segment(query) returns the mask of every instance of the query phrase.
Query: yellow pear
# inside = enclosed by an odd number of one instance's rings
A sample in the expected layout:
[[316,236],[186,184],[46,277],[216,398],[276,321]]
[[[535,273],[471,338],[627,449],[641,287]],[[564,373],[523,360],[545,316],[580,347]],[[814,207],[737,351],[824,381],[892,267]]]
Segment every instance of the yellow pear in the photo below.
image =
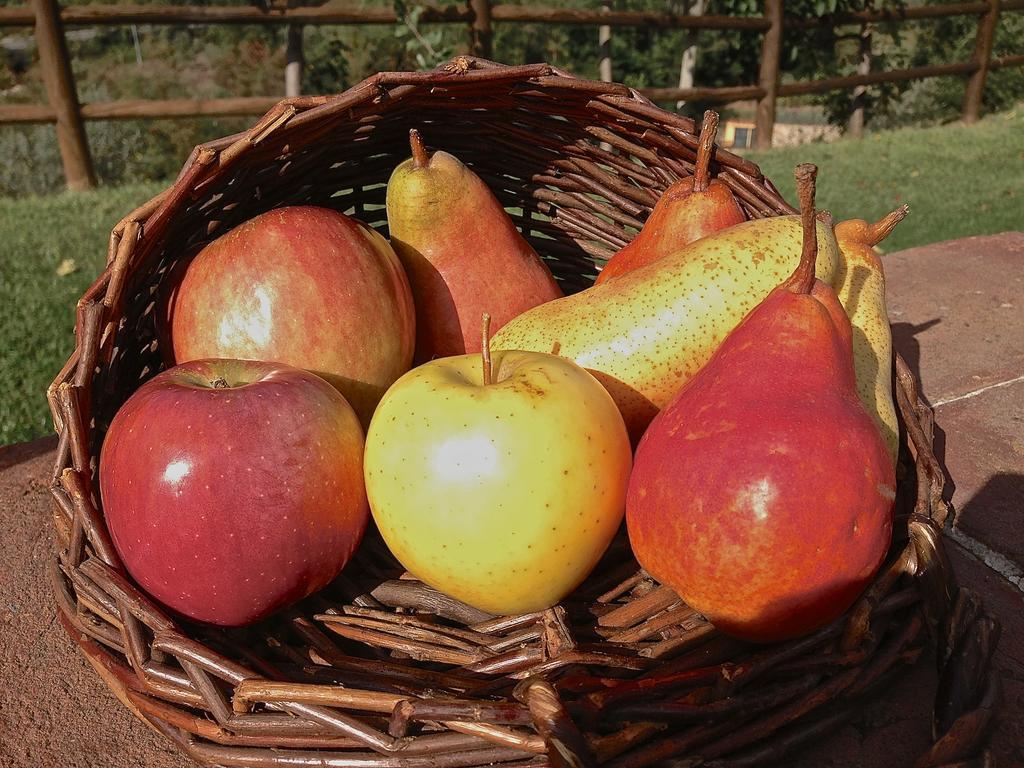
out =
[[[689,244],[655,262],[568,297],[558,299],[530,309],[507,324],[491,341],[495,349],[549,352],[557,341],[561,354],[589,370],[603,383],[618,405],[635,442],[660,408],[701,368],[733,328],[797,267],[802,249],[802,230],[799,216],[782,216],[744,222]],[[815,274],[831,286],[841,257],[831,227],[817,221],[818,255]]]
[[881,242],[910,211],[906,204],[873,224],[857,219],[840,222],[834,230],[843,257],[838,269],[835,282],[837,294],[853,326],[853,349],[858,396],[879,427],[894,465],[898,455],[898,421],[892,393],[892,368],[893,352],[891,330],[886,309],[884,268],[873,246]]

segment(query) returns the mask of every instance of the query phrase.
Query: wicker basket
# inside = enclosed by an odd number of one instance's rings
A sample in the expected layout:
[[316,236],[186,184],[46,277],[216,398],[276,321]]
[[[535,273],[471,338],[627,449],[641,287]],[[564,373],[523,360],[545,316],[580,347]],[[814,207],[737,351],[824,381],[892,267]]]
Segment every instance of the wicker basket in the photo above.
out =
[[[178,622],[147,598],[123,572],[96,497],[96,461],[106,428],[123,400],[162,366],[153,321],[155,292],[178,258],[261,211],[294,202],[326,205],[383,226],[385,181],[408,150],[409,127],[471,164],[515,215],[516,221],[568,292],[588,286],[598,264],[629,241],[666,185],[692,172],[696,139],[692,121],[663,111],[623,85],[578,80],[548,65],[509,67],[461,57],[436,72],[378,74],[339,96],[284,100],[246,132],[197,147],[173,186],[123,219],[111,234],[107,268],[77,304],[77,348],[48,392],[60,441],[52,491],[60,552],[51,569],[61,623],[123,704],[201,763],[225,766],[472,766],[490,764],[644,766],[686,756],[687,764],[752,765],[770,761],[831,729],[933,643],[940,673],[933,746],[918,766],[952,764],[980,753],[999,693],[988,664],[999,630],[975,597],[954,583],[938,535],[949,510],[941,496],[944,474],[932,451],[932,414],[919,400],[911,372],[897,359],[896,388],[904,428],[895,532],[890,558],[869,590],[844,618],[806,638],[778,645],[752,647],[719,635],[704,619],[640,570],[621,536],[589,580],[561,606],[538,614],[490,617],[405,577],[378,537],[369,534],[356,559],[329,588],[257,627],[228,631]],[[751,218],[794,212],[754,164],[719,149],[711,168],[734,192]]]

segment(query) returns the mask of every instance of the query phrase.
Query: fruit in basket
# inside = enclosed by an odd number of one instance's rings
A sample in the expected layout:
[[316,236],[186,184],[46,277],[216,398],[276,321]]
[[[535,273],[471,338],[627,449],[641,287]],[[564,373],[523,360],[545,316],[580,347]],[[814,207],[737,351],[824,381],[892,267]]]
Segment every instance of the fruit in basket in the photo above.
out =
[[312,205],[278,208],[248,220],[206,246],[190,263],[175,297],[172,325],[174,360],[178,362],[207,358],[234,358],[280,362],[309,370],[325,378],[343,394],[366,426],[384,390],[410,367],[415,339],[415,318],[410,289],[402,267],[387,241],[368,226],[338,212]]
[[366,486],[374,519],[391,551],[412,574],[435,588],[480,609],[495,614],[515,614],[548,608],[573,590],[595,566],[621,524],[632,454],[620,413],[602,386],[573,362],[551,354],[509,351],[481,359],[480,353],[433,360],[403,375],[385,394],[370,426],[365,457]]
[[392,243],[407,271],[415,300],[417,326],[416,361],[480,351],[479,323],[482,312],[490,313],[496,329],[528,309],[563,295],[546,265],[525,240],[488,186],[471,170],[451,154],[441,151],[428,154],[416,129],[409,132],[413,157],[398,165],[388,183],[386,205]]
[[[637,441],[651,419],[705,363],[726,336],[799,263],[801,224],[798,216],[781,216],[744,222],[694,242],[654,262],[573,295],[539,306],[521,315],[495,335],[494,348],[547,351],[558,341],[561,353],[591,371],[603,383],[620,407],[633,439]],[[831,227],[819,222],[817,274],[831,284],[840,257]]]
[[729,188],[721,180],[709,178],[709,165],[713,151],[719,117],[716,112],[709,110],[704,113],[699,139],[694,174],[672,184],[661,196],[641,230],[629,244],[613,256],[598,275],[595,283],[599,284],[613,277],[653,262],[689,243],[726,228],[742,222],[747,218]]
[[249,624],[325,586],[343,567],[357,547],[369,516],[362,476],[363,432],[354,411],[334,387],[311,373],[285,365],[241,360],[192,361],[167,370],[141,386],[118,411],[103,442],[99,475],[106,524],[126,568],[143,589],[170,609],[196,620],[230,626]]
[[853,329],[853,351],[858,393],[861,400],[881,430],[894,466],[897,460],[899,428],[892,390],[893,345],[885,298],[885,281],[883,265],[874,249],[910,211],[905,204],[873,224],[857,219],[840,222],[834,230],[843,258],[836,276],[837,294],[850,319]]
[[808,633],[841,615],[854,601],[880,566],[890,542],[895,475],[879,430],[857,396],[849,321],[831,287],[814,279],[813,166],[799,166],[798,177],[807,233],[800,265],[729,336],[707,364],[656,417],[638,447],[627,499],[627,524],[633,550],[642,565],[725,632],[756,641],[775,641]]

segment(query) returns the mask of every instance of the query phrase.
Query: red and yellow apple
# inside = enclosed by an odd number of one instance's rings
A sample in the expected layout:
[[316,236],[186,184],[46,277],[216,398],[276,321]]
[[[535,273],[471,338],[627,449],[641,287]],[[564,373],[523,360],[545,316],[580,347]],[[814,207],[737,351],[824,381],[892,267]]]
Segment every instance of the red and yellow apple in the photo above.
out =
[[385,389],[410,367],[415,341],[415,316],[410,288],[402,266],[387,241],[367,225],[330,209],[298,205],[272,210],[241,224],[205,247],[190,263],[174,298],[172,322],[173,353],[176,362],[208,358],[234,358],[281,362],[315,372],[337,387],[356,411],[365,426]]
[[114,543],[129,573],[149,594],[174,611],[200,621],[230,626],[248,624],[325,586],[341,570],[358,545],[369,517],[362,475],[364,439],[358,419],[346,400],[328,383],[309,372],[279,364],[232,360],[191,361],[163,372],[139,388],[117,412],[102,446],[99,476],[104,513]]
[[467,355],[436,359],[408,372],[391,387],[381,401],[368,432],[364,470],[371,512],[389,548],[412,574],[433,587],[482,610],[496,614],[513,614],[549,608],[573,590],[595,566],[621,524],[632,457],[628,434],[614,401],[592,376],[570,360],[542,353],[509,351],[494,353],[491,383],[485,383],[481,355]]

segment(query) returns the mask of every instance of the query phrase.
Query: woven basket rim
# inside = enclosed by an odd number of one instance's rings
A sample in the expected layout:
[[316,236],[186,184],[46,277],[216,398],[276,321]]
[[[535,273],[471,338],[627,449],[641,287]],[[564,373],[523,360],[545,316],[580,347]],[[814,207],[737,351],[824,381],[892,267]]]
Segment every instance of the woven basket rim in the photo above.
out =
[[[564,94],[568,112],[583,98],[613,125],[642,128],[656,122],[664,134],[645,127],[642,137],[592,130],[589,142],[607,141],[620,152],[666,154],[665,167],[652,174],[660,184],[687,171],[687,152],[696,148],[694,121],[663,111],[634,90],[619,84],[582,80],[546,63],[512,67],[463,55],[431,72],[380,72],[338,95],[283,99],[248,130],[195,147],[174,184],[125,216],[112,230],[106,268],[77,304],[76,348],[46,393],[60,440],[51,490],[56,503],[54,519],[60,548],[50,570],[61,623],[122,703],[197,761],[210,764],[243,760],[271,766],[312,749],[347,752],[358,747],[378,756],[364,764],[387,766],[398,755],[409,765],[474,765],[502,761],[537,765],[575,759],[580,764],[646,765],[669,747],[641,725],[598,737],[588,727],[611,708],[614,695],[578,697],[537,673],[502,695],[509,711],[486,708],[487,695],[467,701],[429,695],[446,673],[424,662],[418,702],[414,692],[392,705],[389,724],[378,723],[389,700],[382,692],[355,703],[317,683],[277,685],[261,657],[232,640],[235,659],[196,640],[125,577],[94,497],[96,405],[110,402],[115,395],[97,384],[97,372],[110,370],[116,355],[134,280],[158,271],[159,251],[179,217],[191,215],[206,193],[228,178],[244,184],[245,164],[306,141],[313,147],[356,113],[415,97],[456,100],[466,93],[500,98],[502,87],[516,94]],[[721,692],[743,701],[748,681],[830,638],[846,654],[869,643],[877,616],[902,616],[903,626],[862,663],[879,669],[858,684],[866,688],[904,655],[920,654],[923,629],[936,640],[942,691],[960,681],[950,700],[936,704],[936,741],[920,765],[966,759],[981,748],[998,692],[988,662],[998,637],[998,624],[982,612],[978,597],[958,587],[943,551],[941,531],[950,510],[942,494],[946,473],[932,450],[933,416],[905,362],[897,356],[894,375],[908,470],[916,480],[913,509],[906,517],[906,537],[860,601],[840,621],[809,638],[719,664]],[[745,760],[772,759],[850,714],[839,702],[818,721],[797,717],[782,737],[754,717],[754,740],[739,741],[734,724],[711,743],[723,756],[746,747]],[[713,171],[737,193],[751,217],[795,212],[753,163],[716,148]],[[625,222],[638,221],[653,194],[616,185],[596,163],[574,155],[565,176],[596,184]],[[535,620],[544,658],[574,651],[573,628],[563,612],[550,611]],[[574,209],[563,209],[565,230],[578,240],[612,236]],[[572,189],[545,192],[555,206],[570,201]],[[423,723],[442,723],[440,730],[414,735]],[[908,582],[915,587],[893,592],[894,584]],[[596,245],[590,255],[605,258]]]

